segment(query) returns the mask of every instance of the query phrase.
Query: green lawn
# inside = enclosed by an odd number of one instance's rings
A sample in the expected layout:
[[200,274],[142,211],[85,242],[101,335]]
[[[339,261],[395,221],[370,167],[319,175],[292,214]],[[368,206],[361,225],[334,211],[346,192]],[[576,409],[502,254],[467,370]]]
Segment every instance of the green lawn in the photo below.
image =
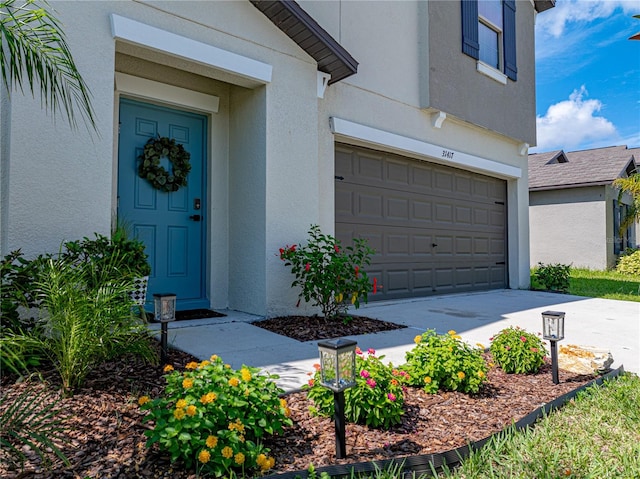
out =
[[570,286],[569,293],[575,295],[619,300],[634,301],[640,302],[640,277],[625,275],[612,271],[596,271],[584,269],[571,269]]
[[561,410],[541,420],[535,427],[524,432],[505,431],[479,451],[472,455],[453,471],[443,473],[441,477],[460,479],[535,478],[545,479],[566,478],[620,478],[628,479],[640,477],[640,377],[626,373],[618,379],[611,380],[602,387],[589,388]]
[[[572,268],[570,275],[570,285],[568,293],[574,295],[598,298],[632,301],[640,302],[640,277],[620,274],[614,271],[599,271],[584,269]],[[531,284],[533,289],[543,289],[537,282],[532,273],[531,278]]]

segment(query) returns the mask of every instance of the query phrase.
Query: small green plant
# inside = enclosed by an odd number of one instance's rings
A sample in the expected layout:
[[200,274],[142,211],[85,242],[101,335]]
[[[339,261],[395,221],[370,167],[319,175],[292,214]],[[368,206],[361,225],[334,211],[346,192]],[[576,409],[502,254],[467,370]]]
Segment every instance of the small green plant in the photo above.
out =
[[428,393],[437,393],[439,389],[467,393],[477,393],[482,385],[486,380],[487,366],[482,354],[484,349],[478,347],[474,347],[462,341],[460,336],[453,329],[446,334],[439,335],[433,330],[427,330],[426,332],[413,338],[416,346],[405,354],[407,363],[401,368],[408,373],[409,385],[421,387]]
[[[403,412],[404,399],[403,390],[403,381],[406,374],[396,369],[389,363],[383,364],[384,356],[376,356],[375,350],[371,349],[365,354],[358,347],[356,359],[356,366],[358,373],[355,386],[345,390],[345,418],[350,422],[363,424],[375,428],[388,428],[395,424],[400,424]],[[320,367],[318,363],[314,376],[306,387],[308,399],[313,400],[314,406],[311,412],[324,416],[334,416],[334,404],[333,393],[327,388],[320,384]]]
[[23,447],[28,447],[39,456],[44,465],[48,465],[48,455],[54,454],[68,466],[69,462],[56,443],[65,441],[65,433],[67,429],[62,423],[60,414],[59,399],[30,383],[18,397],[10,397],[6,394],[0,397],[0,457],[0,463],[4,463],[12,467],[19,466],[23,468],[26,457],[23,451]]
[[138,402],[143,410],[148,411],[143,421],[151,421],[155,424],[151,430],[146,431],[148,448],[157,443],[161,450],[169,452],[172,462],[181,459],[188,468],[195,468],[198,472],[229,476],[239,472],[243,478],[250,471],[264,472],[272,468],[275,462],[260,442],[263,437],[281,432],[284,427],[292,424],[286,400],[278,397],[284,392],[273,382],[278,376],[261,373],[259,369],[244,366],[239,370],[234,370],[214,354],[209,360],[187,364],[184,372],[175,371],[171,365],[165,366],[166,387],[162,396],[152,400],[146,396],[140,397]]
[[[89,261],[74,265],[63,259],[49,258],[44,264],[36,286],[41,308],[41,315],[33,332],[24,336],[24,341],[32,343],[37,342],[36,350],[50,360],[61,377],[64,395],[71,395],[74,389],[82,384],[83,380],[93,367],[107,360],[130,353],[152,363],[157,361],[157,353],[153,345],[151,333],[132,313],[132,302],[128,294],[131,288],[131,281],[126,278],[109,279],[109,269],[99,270]],[[14,341],[20,339],[14,335]]]
[[544,363],[544,359],[547,354],[543,341],[536,335],[525,331],[518,327],[511,327],[502,330],[491,339],[490,351],[494,361],[500,367],[507,373],[514,373],[521,374],[536,373]]
[[320,307],[326,320],[345,314],[350,304],[358,308],[361,301],[367,302],[369,292],[373,289],[374,295],[377,289],[377,280],[372,285],[362,268],[370,263],[370,258],[374,251],[369,247],[364,239],[353,239],[354,245],[343,248],[338,240],[331,236],[322,234],[318,225],[312,225],[309,231],[310,238],[305,246],[292,245],[280,249],[279,255],[295,276],[292,287],[302,287],[299,297]]
[[570,265],[556,264],[545,265],[540,262],[533,273],[536,280],[545,288],[552,291],[567,292],[570,286]]
[[61,256],[64,260],[78,265],[84,263],[91,263],[97,268],[111,272],[110,277],[126,276],[132,278],[147,276],[152,272],[148,261],[144,243],[138,239],[129,237],[125,228],[119,227],[112,232],[111,238],[95,233],[95,240],[85,237],[81,240],[65,242]]
[[622,274],[633,276],[640,276],[640,249],[636,249],[634,250],[627,250],[624,255],[621,255],[619,259],[616,267],[616,271]]
[[0,301],[0,328],[4,330],[19,331],[34,325],[20,318],[19,307],[29,308],[34,306],[33,284],[37,271],[37,261],[32,261],[25,259],[21,251],[16,250],[3,257],[0,263]]

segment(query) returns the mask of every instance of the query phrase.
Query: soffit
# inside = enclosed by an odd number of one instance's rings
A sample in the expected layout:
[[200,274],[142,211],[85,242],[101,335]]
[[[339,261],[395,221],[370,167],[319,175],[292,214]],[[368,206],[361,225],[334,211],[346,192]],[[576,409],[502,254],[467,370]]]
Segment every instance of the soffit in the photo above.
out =
[[249,0],[258,9],[317,62],[318,70],[331,75],[329,84],[335,83],[357,73],[358,62],[296,2],[292,0]]

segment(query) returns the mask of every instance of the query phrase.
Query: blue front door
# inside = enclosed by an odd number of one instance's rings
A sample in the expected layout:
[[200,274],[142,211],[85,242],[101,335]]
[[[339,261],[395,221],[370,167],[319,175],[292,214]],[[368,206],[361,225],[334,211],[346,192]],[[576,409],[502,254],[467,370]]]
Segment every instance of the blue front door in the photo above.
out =
[[[207,120],[205,116],[122,98],[120,102],[120,126],[118,156],[118,218],[139,238],[145,243],[152,270],[149,282],[147,309],[153,311],[153,293],[176,293],[178,310],[210,307],[205,294],[204,255],[205,210],[204,185],[207,144],[206,140]],[[150,182],[138,176],[139,157],[149,138],[169,137],[183,146],[190,155],[191,170],[187,178],[187,186],[173,192],[164,192],[153,187]],[[161,159],[161,164],[167,171],[171,171],[171,162],[166,157]]]

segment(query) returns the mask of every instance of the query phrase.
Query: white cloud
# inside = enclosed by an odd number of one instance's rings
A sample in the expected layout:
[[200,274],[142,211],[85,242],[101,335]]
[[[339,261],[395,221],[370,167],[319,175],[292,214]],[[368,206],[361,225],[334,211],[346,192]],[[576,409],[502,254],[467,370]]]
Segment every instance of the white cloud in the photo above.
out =
[[585,143],[590,148],[597,144],[614,144],[619,135],[613,123],[602,116],[596,116],[602,107],[602,103],[595,99],[585,99],[588,93],[584,85],[578,90],[574,90],[568,99],[550,106],[544,116],[537,116],[537,146],[534,151],[546,151],[560,149],[567,151],[575,150],[579,146],[584,147]]
[[554,8],[544,13],[537,18],[537,27],[546,33],[555,38],[561,37],[567,25],[573,23],[590,23],[596,20],[610,17],[615,12],[620,8],[624,14],[630,15],[637,14],[640,10],[640,0],[568,0],[557,2]]

